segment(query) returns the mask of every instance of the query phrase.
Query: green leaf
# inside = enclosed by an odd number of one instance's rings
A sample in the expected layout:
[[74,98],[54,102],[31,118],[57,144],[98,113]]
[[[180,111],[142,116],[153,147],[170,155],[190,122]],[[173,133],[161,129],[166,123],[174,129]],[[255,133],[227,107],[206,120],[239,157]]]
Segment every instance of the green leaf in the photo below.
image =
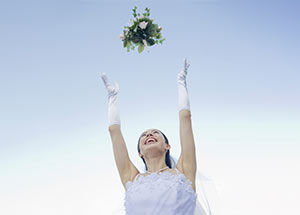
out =
[[144,47],[145,46],[140,44],[138,47],[138,51],[139,53],[143,52],[144,48]]
[[133,16],[136,17],[136,12],[137,6],[135,6],[133,10],[132,8],[133,14]]
[[160,42],[158,43],[162,44],[162,42],[166,39],[164,38],[158,41]]
[[126,47],[128,52],[129,49],[130,51],[130,47],[131,43],[132,42],[128,41]]

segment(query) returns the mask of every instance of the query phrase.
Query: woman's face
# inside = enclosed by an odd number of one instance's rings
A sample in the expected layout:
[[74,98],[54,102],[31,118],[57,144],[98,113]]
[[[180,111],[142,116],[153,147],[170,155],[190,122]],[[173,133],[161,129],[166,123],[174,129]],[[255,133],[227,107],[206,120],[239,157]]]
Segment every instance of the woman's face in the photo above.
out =
[[170,148],[169,144],[166,144],[164,137],[161,132],[157,129],[150,129],[148,130],[147,130],[141,134],[139,143],[140,149],[140,154],[144,155],[145,152],[149,150],[154,148],[157,149],[164,151],[165,151]]

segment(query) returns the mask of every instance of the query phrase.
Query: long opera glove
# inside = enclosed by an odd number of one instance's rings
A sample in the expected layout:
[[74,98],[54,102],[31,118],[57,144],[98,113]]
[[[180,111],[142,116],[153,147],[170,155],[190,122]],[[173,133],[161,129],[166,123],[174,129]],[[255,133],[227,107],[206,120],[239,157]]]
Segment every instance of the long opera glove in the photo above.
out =
[[186,79],[187,71],[190,65],[187,61],[186,57],[184,60],[184,67],[182,71],[180,72],[179,73],[177,77],[178,95],[178,109],[179,111],[184,110],[190,110],[190,106],[188,93],[187,88]]
[[116,82],[114,87],[111,83],[110,84],[107,77],[105,73],[102,73],[101,76],[108,93],[108,116],[109,126],[116,124],[120,125],[120,119],[118,107],[118,102],[119,86],[117,82]]

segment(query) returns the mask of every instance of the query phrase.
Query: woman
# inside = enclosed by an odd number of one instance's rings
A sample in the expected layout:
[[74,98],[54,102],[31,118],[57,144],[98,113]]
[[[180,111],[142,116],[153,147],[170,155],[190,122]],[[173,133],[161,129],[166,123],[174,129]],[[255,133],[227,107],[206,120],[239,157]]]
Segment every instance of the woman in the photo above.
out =
[[141,173],[130,160],[124,139],[123,138],[120,127],[120,120],[117,103],[119,88],[118,83],[114,86],[108,82],[107,76],[103,73],[102,78],[108,91],[109,104],[108,112],[109,128],[115,160],[121,180],[126,192],[125,203],[126,214],[129,215],[153,215],[191,215],[195,213],[195,209],[197,196],[196,191],[196,171],[197,167],[196,160],[195,146],[192,128],[190,107],[186,82],[186,77],[189,64],[185,58],[184,63],[184,68],[177,76],[180,128],[180,133],[181,153],[175,168],[172,168],[169,152],[171,147],[166,136],[159,129],[149,129],[142,133],[138,141],[138,151],[139,155],[143,160],[147,172]]

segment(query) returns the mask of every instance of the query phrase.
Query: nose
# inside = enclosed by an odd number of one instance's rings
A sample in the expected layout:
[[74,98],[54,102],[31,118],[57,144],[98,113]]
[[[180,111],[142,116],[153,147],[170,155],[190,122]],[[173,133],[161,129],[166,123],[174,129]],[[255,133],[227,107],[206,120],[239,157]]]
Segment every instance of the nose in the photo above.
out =
[[147,134],[146,137],[150,136],[149,135],[153,136],[153,134],[151,132]]

